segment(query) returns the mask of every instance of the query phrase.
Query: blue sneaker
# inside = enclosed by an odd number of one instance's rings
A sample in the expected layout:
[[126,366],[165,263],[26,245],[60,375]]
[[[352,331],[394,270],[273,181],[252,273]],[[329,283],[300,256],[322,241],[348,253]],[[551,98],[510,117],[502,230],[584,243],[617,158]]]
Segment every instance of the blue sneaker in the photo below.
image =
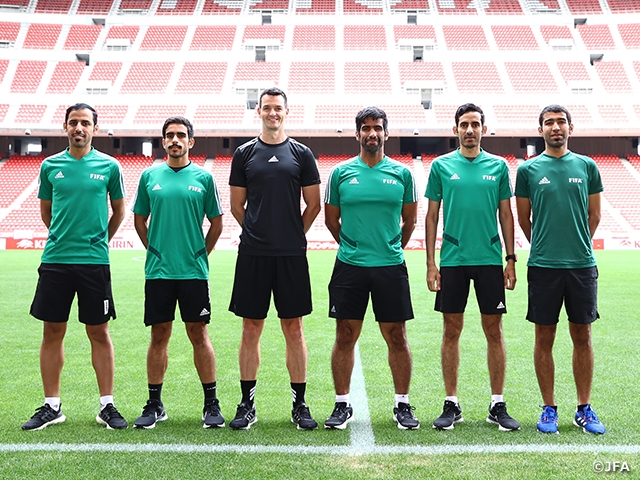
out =
[[545,433],[558,434],[558,420],[557,411],[553,407],[549,406],[543,406],[543,411],[541,415],[538,423],[537,428],[540,432]]
[[604,434],[606,430],[605,426],[601,423],[596,414],[591,408],[591,404],[587,404],[583,409],[576,412],[573,423],[577,426],[582,428],[584,432],[595,434]]

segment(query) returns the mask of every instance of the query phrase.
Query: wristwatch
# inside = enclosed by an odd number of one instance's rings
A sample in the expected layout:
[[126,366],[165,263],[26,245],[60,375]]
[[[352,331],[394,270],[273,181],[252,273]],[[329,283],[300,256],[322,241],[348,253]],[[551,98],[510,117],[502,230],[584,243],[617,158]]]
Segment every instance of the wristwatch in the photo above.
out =
[[505,256],[505,261],[514,260],[512,261],[517,262],[517,256],[514,252],[514,254],[509,254]]

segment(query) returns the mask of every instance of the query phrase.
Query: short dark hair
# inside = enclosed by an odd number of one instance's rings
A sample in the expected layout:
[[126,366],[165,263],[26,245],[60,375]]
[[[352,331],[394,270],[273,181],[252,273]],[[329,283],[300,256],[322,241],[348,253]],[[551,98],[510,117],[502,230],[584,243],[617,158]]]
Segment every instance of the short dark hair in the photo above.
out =
[[481,108],[476,105],[472,103],[467,103],[462,105],[456,110],[455,117],[455,122],[456,128],[459,124],[460,117],[469,112],[476,112],[480,114],[481,118],[481,125],[484,126],[485,121],[485,117],[484,113]]
[[567,109],[563,106],[556,104],[552,104],[543,108],[539,116],[539,124],[542,128],[544,114],[551,112],[556,113],[561,112],[565,114],[569,124],[572,124],[571,115]]
[[71,112],[79,110],[86,109],[90,110],[93,114],[93,119],[94,127],[98,122],[98,115],[94,108],[89,105],[85,103],[77,103],[67,108],[65,116],[65,125],[68,121],[68,119]]
[[272,96],[282,96],[284,100],[284,104],[285,108],[288,108],[288,102],[287,97],[284,91],[279,88],[275,87],[271,87],[264,90],[261,94],[259,98],[259,106],[260,108],[262,104],[262,100],[263,96],[267,95]]
[[183,125],[187,127],[187,132],[189,140],[194,137],[194,129],[192,124],[187,118],[180,116],[174,116],[166,119],[163,125],[162,130],[162,138],[166,137],[165,136],[167,127],[171,124],[179,124]]
[[362,125],[366,119],[371,119],[375,120],[382,119],[384,131],[387,132],[388,121],[386,113],[381,109],[375,106],[371,106],[363,109],[358,112],[355,119],[356,121],[356,131],[359,132]]

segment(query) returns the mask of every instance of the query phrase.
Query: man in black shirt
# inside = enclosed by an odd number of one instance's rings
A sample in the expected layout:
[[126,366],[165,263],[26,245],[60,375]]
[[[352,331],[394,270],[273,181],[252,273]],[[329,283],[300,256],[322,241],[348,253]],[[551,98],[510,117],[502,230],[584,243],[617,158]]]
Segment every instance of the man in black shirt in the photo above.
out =
[[[320,210],[320,178],[315,158],[309,148],[286,136],[283,125],[288,112],[286,93],[276,87],[262,91],[257,111],[263,123],[260,136],[237,148],[233,156],[230,179],[230,194],[231,212],[242,227],[232,295],[229,309],[244,320],[239,356],[242,396],[235,418],[229,425],[231,429],[249,429],[257,420],[254,402],[257,374],[260,361],[260,339],[269,307],[272,290],[286,344],[286,364],[289,372],[293,397],[292,422],[297,424],[297,429],[312,430],[318,427],[305,403],[307,351],[303,330],[302,317],[312,312],[310,281],[306,253],[306,234]],[[300,208],[300,194],[307,205],[301,214]]]

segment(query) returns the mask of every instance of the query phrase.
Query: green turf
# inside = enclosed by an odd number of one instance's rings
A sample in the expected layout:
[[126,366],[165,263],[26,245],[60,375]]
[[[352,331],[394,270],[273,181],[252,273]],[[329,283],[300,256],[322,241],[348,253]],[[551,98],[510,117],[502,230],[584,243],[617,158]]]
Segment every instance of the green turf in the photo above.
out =
[[[640,280],[640,251],[601,251],[597,253],[600,272],[599,310],[602,318],[593,326],[596,364],[592,402],[608,431],[604,437],[588,436],[570,424],[576,401],[571,369],[571,346],[565,319],[561,320],[555,349],[556,369],[556,396],[559,406],[561,435],[545,436],[535,431],[541,401],[532,363],[533,327],[524,318],[526,307],[526,279],[525,252],[521,252],[516,290],[507,294],[509,313],[503,318],[508,360],[505,394],[510,413],[524,425],[520,432],[503,433],[485,422],[490,395],[485,344],[474,299],[470,299],[461,345],[459,397],[466,421],[447,433],[429,428],[440,411],[444,395],[440,369],[441,317],[433,311],[433,295],[425,288],[424,252],[407,252],[416,319],[408,323],[408,336],[414,359],[411,401],[424,427],[417,431],[399,431],[391,418],[393,391],[384,342],[370,314],[365,321],[360,347],[375,445],[389,448],[454,446],[490,448],[488,452],[443,455],[389,454],[352,455],[276,453],[167,453],[8,451],[9,446],[25,444],[152,444],[213,446],[217,445],[342,447],[347,451],[351,442],[349,430],[300,432],[290,423],[291,398],[284,358],[284,342],[274,311],[267,320],[262,345],[262,361],[256,398],[259,422],[249,431],[205,430],[201,428],[202,389],[193,366],[192,351],[180,321],[175,324],[163,397],[170,419],[151,431],[107,431],[95,424],[99,395],[90,362],[88,339],[73,314],[65,342],[66,360],[62,381],[62,402],[67,421],[39,432],[22,432],[19,427],[43,401],[38,356],[42,325],[27,314],[37,279],[40,252],[0,251],[0,320],[3,326],[2,353],[3,367],[0,371],[0,449],[0,474],[5,478],[205,478],[421,478],[592,478],[594,461],[626,461],[634,477],[640,468],[640,453],[609,453],[614,446],[640,446],[640,428],[635,423],[632,409],[640,395],[639,331],[637,323],[640,301],[636,296]],[[115,403],[130,423],[138,416],[146,399],[145,357],[150,332],[142,325],[143,267],[142,252],[112,251],[112,274],[118,319],[110,325],[116,356]],[[218,361],[218,394],[225,417],[230,420],[240,399],[237,352],[241,322],[227,310],[236,253],[216,250],[210,257],[213,320],[209,330]],[[334,400],[329,358],[334,337],[334,323],[327,318],[327,285],[336,252],[309,252],[316,311],[304,321],[309,353],[308,404],[319,423],[331,412]],[[491,453],[491,446],[513,447],[568,446],[569,453]]]

